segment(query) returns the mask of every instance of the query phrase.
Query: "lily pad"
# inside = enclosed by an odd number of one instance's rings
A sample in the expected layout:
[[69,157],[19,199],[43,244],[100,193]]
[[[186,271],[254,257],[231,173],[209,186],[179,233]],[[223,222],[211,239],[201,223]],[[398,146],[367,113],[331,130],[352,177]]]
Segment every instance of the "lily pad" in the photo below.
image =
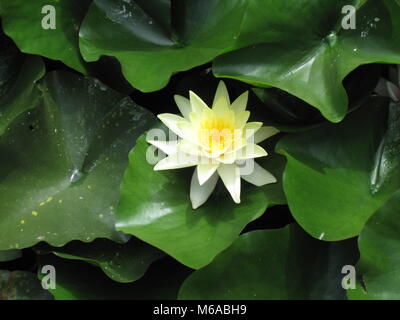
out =
[[40,282],[34,273],[23,271],[15,271],[11,272],[3,270],[0,270],[0,300],[51,300],[52,296],[49,292],[43,289]]
[[60,248],[45,246],[41,246],[35,249],[41,254],[46,253],[53,253],[58,256],[65,259],[78,260],[84,261],[93,265],[100,267],[105,274],[113,280],[122,283],[134,282],[142,277],[148,268],[150,264],[164,256],[162,252],[136,239],[132,238],[129,242],[122,244],[116,243],[106,239],[97,239],[90,243],[84,243],[77,241],[71,242]]
[[349,291],[348,295],[350,299],[380,299],[385,300],[392,299],[396,300],[400,299],[400,294],[399,290],[400,284],[400,272],[399,268],[400,260],[399,254],[400,246],[400,235],[398,231],[400,227],[399,217],[400,211],[400,191],[398,191],[369,219],[361,233],[358,241],[360,252],[360,260],[356,268],[358,274],[362,276],[364,288],[359,285],[358,291]]
[[7,127],[12,121],[16,117],[33,106],[38,98],[38,93],[34,83],[44,75],[44,65],[40,57],[25,55],[21,54],[9,38],[5,36],[0,29],[0,136],[3,134]]
[[23,59],[23,55],[18,49],[9,37],[5,36],[2,30],[0,28],[0,96],[4,95],[15,80],[18,74],[20,68],[20,64]]
[[[263,119],[266,125],[271,125],[284,132],[295,132],[304,131],[318,126],[327,121],[320,113],[317,109],[313,108],[308,104],[302,100],[282,90],[275,88],[253,88],[251,89],[259,99],[251,101],[252,104],[257,105],[258,109],[263,109]],[[381,75],[381,65],[375,64],[370,64],[359,67],[348,75],[345,79],[343,83],[349,98],[349,106],[350,112],[364,104],[369,98],[376,86]]]
[[126,237],[114,230],[114,214],[119,196],[118,189],[123,172],[127,165],[127,155],[139,135],[154,123],[154,116],[147,111],[133,103],[129,98],[109,89],[97,80],[84,78],[67,72],[52,72],[46,76],[39,86],[41,93],[37,100],[31,100],[32,108],[15,119],[0,139],[0,154],[8,156],[0,158],[0,250],[29,247],[41,241],[45,241],[54,246],[61,246],[70,241],[77,240],[89,242],[96,238],[107,238],[122,242]]
[[[12,1],[4,0],[0,0],[0,4],[3,29],[6,34],[12,38],[22,52],[40,55],[55,60],[60,60],[68,66],[74,69],[84,73],[86,68],[80,54],[79,48],[78,35],[80,25],[87,11],[91,1],[89,0],[38,0],[32,1],[16,0]],[[51,5],[55,11],[55,29],[49,29],[43,28],[42,21],[44,18],[47,22],[46,15],[50,13],[46,8]]]
[[[243,181],[242,196],[242,201],[239,205],[234,203],[224,188],[219,188],[204,205],[193,211],[189,197],[189,189],[191,178],[194,168],[178,170],[154,171],[153,165],[147,162],[146,155],[149,146],[143,136],[137,140],[137,144],[129,155],[130,163],[125,173],[121,186],[121,196],[117,213],[116,225],[118,230],[131,234],[148,243],[162,250],[184,264],[195,269],[201,268],[211,262],[218,253],[229,247],[248,223],[261,216],[270,205],[286,203],[282,190],[280,182],[260,187],[256,187]],[[272,153],[259,163],[273,174],[280,181],[285,158],[272,152],[274,147],[270,146],[265,148]]]
[[371,190],[374,192],[378,192],[384,187],[390,185],[394,188],[400,188],[400,103],[395,103],[393,102],[389,105],[387,130],[375,155],[375,161],[371,176]]
[[[54,266],[57,272],[57,284],[55,289],[48,289],[53,296],[57,300],[157,300],[176,299],[180,285],[187,276],[189,272],[187,269],[173,261],[165,261],[162,259],[153,264],[143,278],[133,283],[118,283],[105,276],[103,272],[97,268],[81,261],[75,261],[62,259],[53,255],[45,255],[39,257],[39,271],[43,265],[50,265]],[[37,277],[41,278],[44,276],[39,272]]]
[[[177,1],[171,6],[170,1],[154,0],[149,1],[137,0],[94,0],[80,30],[80,48],[86,61],[96,61],[103,55],[114,56],[120,61],[124,75],[133,86],[143,91],[155,91],[165,86],[173,73],[190,69],[214,59],[213,71],[216,76],[232,78],[265,87],[273,86],[289,92],[315,107],[329,120],[335,122],[341,121],[347,112],[348,98],[342,82],[348,74],[359,66],[370,63],[400,63],[400,40],[398,24],[400,17],[400,7],[390,0],[377,3],[372,0],[352,0],[324,1],[290,0],[283,2],[272,0],[235,0],[209,1],[195,0]],[[343,29],[342,24],[348,21],[342,10],[346,5],[354,5],[356,9],[356,29]]]
[[[226,77],[244,81],[257,86],[274,86],[300,98],[320,110],[323,116],[333,122],[341,121],[347,112],[348,100],[342,81],[351,71],[361,65],[371,63],[400,63],[400,8],[394,1],[388,0],[379,1],[369,0],[339,0],[335,1],[317,0],[311,2],[307,0],[289,0],[285,1],[265,0],[250,0],[242,23],[240,35],[235,46],[244,48],[223,55],[215,59],[212,72],[218,77]],[[356,10],[355,28],[347,28],[348,18],[342,13],[343,7],[353,5]]]
[[370,189],[370,173],[373,166],[374,157],[386,128],[386,122],[388,99],[371,99],[367,104],[348,115],[341,124],[326,124],[306,132],[288,135],[279,142],[276,149],[287,157],[288,161],[285,171],[283,184],[289,207],[296,221],[309,233],[316,238],[332,241],[346,239],[358,235],[369,218],[391,195],[395,191],[391,186],[374,195]]
[[14,260],[19,258],[22,257],[22,252],[21,250],[11,249],[9,250],[1,250],[0,253],[0,262],[4,262]]
[[94,0],[80,30],[80,47],[85,61],[96,61],[103,55],[114,56],[121,62],[122,70],[127,80],[135,87],[145,92],[158,90],[166,85],[171,75],[176,72],[187,70],[210,61],[218,55],[227,51],[235,42],[239,32],[246,2],[242,0],[212,0],[208,1],[196,0],[175,1],[172,9],[170,0]]
[[211,264],[191,274],[182,285],[179,295],[179,299],[210,300],[252,300],[285,299],[345,299],[345,291],[341,285],[343,275],[341,272],[343,265],[354,264],[357,258],[357,251],[356,242],[352,240],[331,243],[315,240],[298,227],[291,225],[282,229],[253,231],[242,235],[236,240],[230,248],[218,255]]

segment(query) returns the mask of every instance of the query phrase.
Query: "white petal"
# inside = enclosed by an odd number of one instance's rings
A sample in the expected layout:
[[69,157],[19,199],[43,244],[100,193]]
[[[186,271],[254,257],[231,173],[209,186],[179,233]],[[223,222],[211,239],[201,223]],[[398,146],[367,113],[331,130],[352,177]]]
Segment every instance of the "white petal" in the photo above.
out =
[[[253,161],[254,168],[253,169],[250,175],[241,175],[242,178],[246,181],[257,186],[262,186],[268,184],[277,182],[276,178],[268,171],[263,168],[255,162]],[[241,168],[241,173],[244,169]]]
[[191,91],[189,92],[190,98],[191,108],[193,112],[200,114],[201,114],[205,111],[210,111],[210,109],[201,98],[196,95],[193,91]]
[[243,148],[236,151],[236,157],[235,155],[236,160],[243,160],[267,156],[268,154],[261,146],[254,144],[250,143],[243,147]]
[[240,129],[244,127],[249,118],[250,114],[250,112],[248,111],[244,111],[237,114],[236,113],[235,122],[235,128]]
[[231,108],[231,109],[235,111],[235,113],[239,113],[245,111],[246,109],[247,104],[248,100],[248,91],[247,91],[243,93],[232,103]]
[[173,154],[163,159],[156,164],[154,168],[155,171],[161,170],[178,169],[197,165],[199,162],[199,157],[195,156],[186,155],[186,154],[179,152],[174,154]]
[[234,116],[234,112],[229,108],[229,102],[223,97],[219,97],[217,101],[214,101],[213,108],[213,110],[218,117],[232,118],[233,119],[235,115]]
[[199,164],[197,167],[198,180],[200,185],[203,185],[216,171],[219,166],[219,164]]
[[253,130],[254,132],[254,133],[259,130],[262,126],[263,123],[261,122],[250,122],[246,123],[246,124],[244,128],[246,130]]
[[241,149],[247,145],[247,143],[246,139],[243,138],[238,135],[234,137],[234,142],[232,145],[231,144],[227,150],[226,149],[225,155],[227,154],[234,153],[234,155],[237,150]]
[[223,164],[218,167],[217,171],[223,182],[226,187],[231,195],[235,203],[240,203],[240,190],[241,186],[240,181],[240,171],[239,167],[235,164]]
[[188,121],[184,119],[184,118],[174,114],[166,113],[162,113],[164,114],[159,114],[157,117],[171,130],[179,136],[181,136],[181,131],[178,126],[179,123],[184,122],[188,122]]
[[197,142],[197,136],[196,131],[194,127],[191,122],[186,121],[182,121],[178,123],[177,124],[177,128],[179,131],[179,136],[184,139],[194,142]]
[[251,140],[254,136],[257,131],[262,127],[262,122],[247,122],[243,129],[245,136],[247,140],[247,141],[252,142]]
[[224,104],[225,104],[229,107],[230,104],[230,100],[229,96],[225,83],[221,80],[218,85],[214,99],[213,104],[213,109],[216,107],[217,103],[217,102],[221,97]]
[[146,141],[153,145],[162,151],[166,154],[169,155],[177,152],[177,149],[178,141],[165,141],[155,140]]
[[175,101],[180,111],[184,118],[189,120],[189,115],[192,110],[191,111],[191,107],[190,100],[184,97],[179,95],[175,95],[174,98]]
[[217,150],[212,150],[211,152],[207,151],[204,147],[203,149],[205,156],[211,159],[216,159],[220,157],[221,155],[225,154],[230,147],[229,145],[224,148],[225,149]]
[[254,141],[252,141],[256,144],[261,142],[265,140],[278,133],[279,133],[279,130],[273,127],[268,126],[264,126],[257,131],[254,136]]
[[199,128],[201,126],[201,122],[203,118],[201,114],[198,114],[194,112],[190,112],[189,116],[189,120],[192,124],[195,127]]
[[210,196],[215,188],[216,185],[218,180],[218,174],[215,173],[203,184],[201,186],[198,180],[197,167],[193,174],[191,182],[190,191],[190,197],[193,209],[197,208],[207,201],[207,200]]
[[216,159],[218,162],[226,164],[233,164],[235,162],[236,158],[236,153],[234,152],[228,152],[223,154],[217,158]]
[[181,152],[191,155],[199,157],[199,164],[218,164],[218,163],[215,159],[215,158],[220,155],[215,155],[212,153],[210,153],[205,150],[199,145],[191,142],[187,140],[180,140],[177,146],[177,149]]

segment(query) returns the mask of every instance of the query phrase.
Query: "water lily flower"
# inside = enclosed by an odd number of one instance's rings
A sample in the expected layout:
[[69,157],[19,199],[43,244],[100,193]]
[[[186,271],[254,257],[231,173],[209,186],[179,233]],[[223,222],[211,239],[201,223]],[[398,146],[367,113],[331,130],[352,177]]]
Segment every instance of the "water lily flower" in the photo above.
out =
[[400,101],[400,65],[395,66],[397,67],[390,67],[389,72],[389,80],[387,80],[383,78],[380,79],[376,88],[375,87],[375,92],[383,96],[390,97],[393,101],[398,102]]
[[174,98],[183,117],[169,113],[159,114],[158,118],[172,131],[180,138],[174,141],[166,141],[152,140],[148,142],[163,151],[167,156],[155,165],[154,170],[160,170],[175,169],[196,166],[191,182],[190,191],[191,206],[195,209],[205,202],[213,192],[220,176],[235,203],[240,203],[241,183],[241,178],[257,186],[276,182],[275,177],[269,172],[253,161],[254,158],[267,156],[267,153],[258,143],[276,134],[278,130],[272,127],[263,127],[261,122],[248,122],[250,112],[246,110],[248,95],[247,91],[242,94],[231,104],[227,89],[223,81],[220,81],[214,99],[212,108],[208,107],[205,102],[193,92],[189,91],[190,99],[177,95]]

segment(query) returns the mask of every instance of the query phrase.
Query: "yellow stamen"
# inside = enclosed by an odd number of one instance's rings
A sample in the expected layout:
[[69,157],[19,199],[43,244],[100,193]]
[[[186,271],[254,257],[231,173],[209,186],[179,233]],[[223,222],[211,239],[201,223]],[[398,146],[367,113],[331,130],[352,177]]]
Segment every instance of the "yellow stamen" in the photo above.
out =
[[205,146],[208,152],[222,151],[223,150],[231,145],[233,141],[234,125],[234,121],[233,117],[217,117],[214,112],[204,116],[200,123],[199,132],[198,131],[200,143]]

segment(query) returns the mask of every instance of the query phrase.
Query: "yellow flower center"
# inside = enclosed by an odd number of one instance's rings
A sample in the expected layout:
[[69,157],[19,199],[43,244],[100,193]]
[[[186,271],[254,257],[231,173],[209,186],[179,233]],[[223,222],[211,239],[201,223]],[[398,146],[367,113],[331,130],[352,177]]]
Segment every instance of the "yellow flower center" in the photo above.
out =
[[234,131],[234,123],[233,119],[228,118],[224,117],[217,117],[214,113],[205,118],[201,121],[198,134],[200,142],[206,149],[209,153],[215,152],[219,152],[227,148],[231,145],[233,141]]

